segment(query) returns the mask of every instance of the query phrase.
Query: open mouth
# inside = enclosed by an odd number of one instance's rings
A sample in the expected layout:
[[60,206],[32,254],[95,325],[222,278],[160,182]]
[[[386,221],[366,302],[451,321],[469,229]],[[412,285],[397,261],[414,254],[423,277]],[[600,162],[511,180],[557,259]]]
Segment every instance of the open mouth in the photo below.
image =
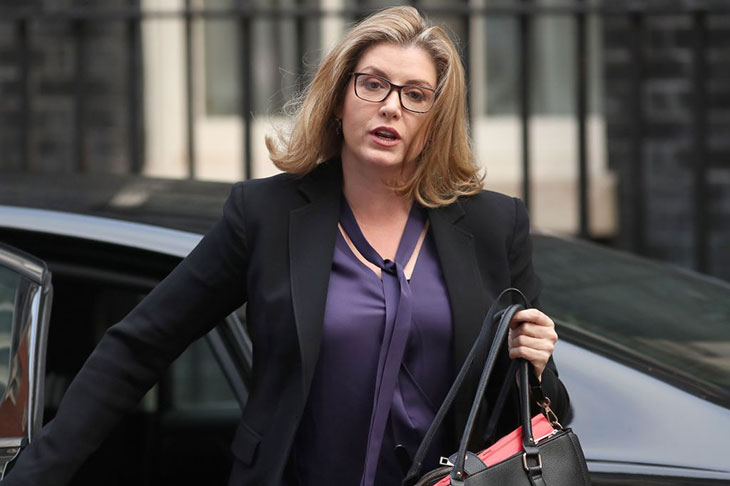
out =
[[393,130],[386,128],[380,127],[370,132],[380,139],[386,141],[394,141],[400,138],[397,132]]

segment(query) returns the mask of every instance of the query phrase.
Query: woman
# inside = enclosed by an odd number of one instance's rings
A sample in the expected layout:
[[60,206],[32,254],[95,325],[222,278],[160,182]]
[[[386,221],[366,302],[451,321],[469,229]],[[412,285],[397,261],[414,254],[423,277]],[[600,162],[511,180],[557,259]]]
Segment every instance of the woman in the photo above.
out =
[[[131,409],[181,350],[246,301],[248,328],[255,349],[250,396],[231,448],[235,459],[229,485],[396,485],[479,330],[485,311],[503,287],[518,286],[534,302],[541,286],[532,269],[528,219],[521,201],[484,190],[467,141],[464,74],[456,49],[441,28],[428,26],[414,8],[400,7],[379,12],[355,26],[325,59],[304,96],[290,134],[266,141],[272,158],[286,174],[235,184],[221,219],[190,255],[121,322],[110,329],[69,388],[56,416],[20,459],[7,484],[65,484],[82,461],[98,446],[120,415]],[[509,340],[509,357],[529,359],[559,414],[567,407],[567,397],[550,358],[557,337],[551,320],[535,308],[517,314]],[[453,452],[472,399],[467,391],[457,400],[450,429],[445,431],[435,457]],[[516,416],[506,411],[500,428],[504,433],[517,425]],[[469,380],[473,391],[476,375]]]

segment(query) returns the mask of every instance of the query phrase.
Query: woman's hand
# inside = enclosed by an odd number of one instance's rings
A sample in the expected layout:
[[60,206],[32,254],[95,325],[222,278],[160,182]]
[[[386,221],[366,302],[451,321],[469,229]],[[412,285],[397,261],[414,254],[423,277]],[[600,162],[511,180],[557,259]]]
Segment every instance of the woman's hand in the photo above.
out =
[[521,358],[525,359],[531,363],[539,380],[553,351],[558,338],[553,321],[547,315],[534,308],[518,311],[510,323],[508,342],[509,355],[511,359]]

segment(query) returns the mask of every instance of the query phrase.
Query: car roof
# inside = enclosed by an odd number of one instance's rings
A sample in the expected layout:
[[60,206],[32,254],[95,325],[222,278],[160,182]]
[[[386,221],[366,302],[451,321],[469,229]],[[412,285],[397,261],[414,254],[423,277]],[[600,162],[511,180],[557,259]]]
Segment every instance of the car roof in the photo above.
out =
[[44,209],[129,221],[200,234],[205,234],[219,217],[225,200],[230,191],[231,183],[178,179],[151,178],[131,175],[97,174],[75,174],[3,172],[0,178],[0,205]]
[[150,251],[164,255],[183,258],[197,245],[201,238],[199,233],[178,230],[154,225],[81,214],[32,208],[8,206],[0,204],[0,228],[4,228],[81,239]]

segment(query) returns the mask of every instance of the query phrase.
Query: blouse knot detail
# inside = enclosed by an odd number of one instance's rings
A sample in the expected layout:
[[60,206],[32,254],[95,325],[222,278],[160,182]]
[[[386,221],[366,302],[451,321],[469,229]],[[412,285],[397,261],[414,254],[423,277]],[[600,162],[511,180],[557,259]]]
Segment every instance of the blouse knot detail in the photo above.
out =
[[[394,262],[388,259],[384,259],[381,267],[380,268],[384,271],[394,276],[398,276],[398,265]],[[373,261],[369,259],[367,260],[374,264],[378,265],[377,261]],[[410,254],[409,257],[410,259]]]

